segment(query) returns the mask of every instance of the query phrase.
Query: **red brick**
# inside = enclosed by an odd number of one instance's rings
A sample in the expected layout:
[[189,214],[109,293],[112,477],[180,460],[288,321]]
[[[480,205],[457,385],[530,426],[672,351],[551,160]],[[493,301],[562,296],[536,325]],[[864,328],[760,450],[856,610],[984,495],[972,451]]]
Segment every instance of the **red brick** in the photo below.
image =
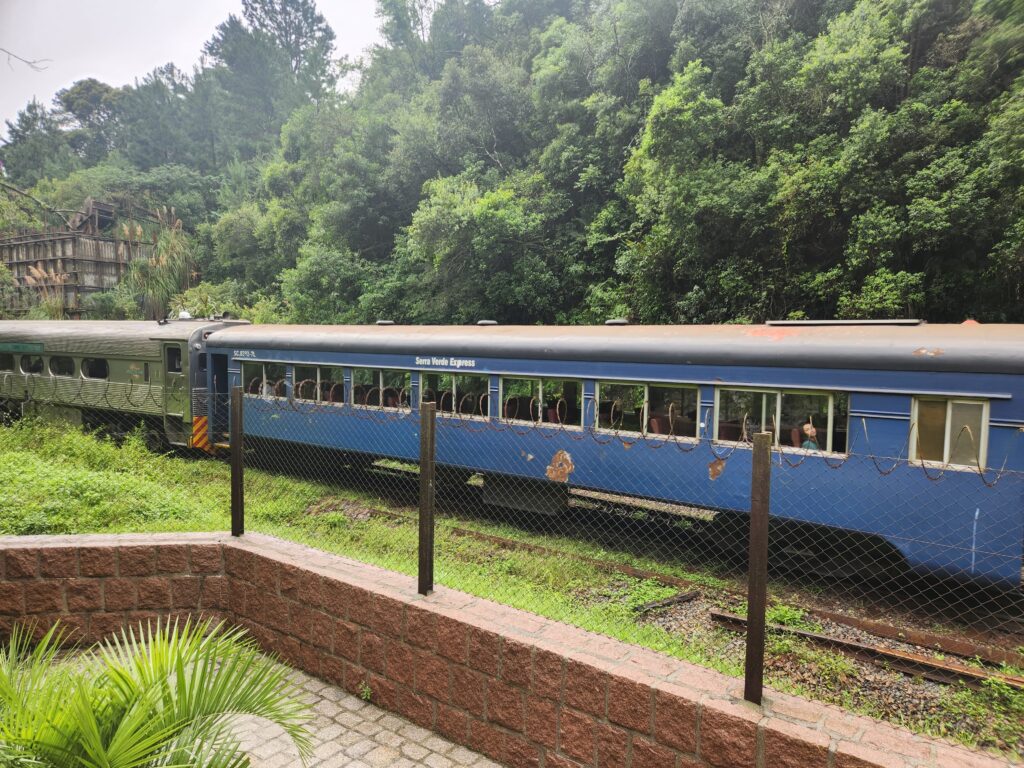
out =
[[401,640],[403,634],[404,614],[404,605],[398,601],[378,595],[373,602],[369,626],[376,632],[385,636]]
[[557,745],[558,713],[558,706],[550,700],[533,697],[527,697],[525,704],[525,725],[524,732],[529,739],[553,750]]
[[765,762],[765,768],[827,768],[830,737],[823,732],[777,719],[772,719],[763,727]]
[[156,548],[156,572],[166,574],[185,574],[189,572],[189,554],[187,545],[181,544],[179,545],[163,545]]
[[390,679],[407,686],[413,686],[417,657],[413,649],[403,643],[393,640],[388,642],[386,665],[387,675]]
[[413,646],[435,651],[437,647],[436,614],[413,606],[406,606],[406,625],[405,636],[406,642]]
[[371,691],[371,702],[381,708],[391,711],[397,711],[399,691],[400,687],[391,681],[379,675],[371,674],[369,677],[369,683]]
[[278,594],[277,576],[278,572],[278,564],[275,562],[262,557],[257,557],[253,567],[253,570],[248,580],[258,588],[274,596]]
[[532,647],[516,641],[505,638],[502,645],[502,666],[501,675],[502,679],[510,683],[525,688],[529,688],[532,668]]
[[81,576],[100,577],[117,575],[116,554],[114,548],[104,547],[84,547],[79,549],[79,567]]
[[19,584],[14,584],[7,582],[0,582],[0,615],[11,615],[16,616],[25,614],[24,594],[23,586]]
[[278,591],[281,596],[303,603],[307,605],[312,605],[307,601],[298,598],[301,585],[308,572],[297,566],[285,563],[279,565],[278,580]]
[[501,637],[494,633],[472,627],[467,630],[468,665],[484,673],[490,677],[497,677],[500,669]]
[[464,709],[475,717],[483,717],[484,711],[486,680],[482,674],[457,665],[452,667],[452,703]]
[[335,685],[343,687],[345,682],[344,675],[345,664],[344,660],[334,656],[326,655],[321,659],[321,673],[324,680]]
[[247,599],[247,610],[251,617],[280,632],[287,633],[290,629],[290,622],[288,601],[273,594],[267,593],[260,595],[258,588],[255,594],[256,600],[251,608]]
[[334,653],[352,662],[357,662],[359,658],[359,635],[360,631],[358,627],[345,621],[340,620],[335,622],[333,644]]
[[335,619],[320,611],[313,611],[311,617],[311,623],[310,628],[312,644],[321,649],[330,651],[333,650],[332,642]]
[[438,616],[435,625],[435,633],[437,652],[447,658],[460,664],[465,664],[467,656],[467,627],[459,621],[443,616]]
[[608,676],[605,672],[598,670],[591,666],[574,660],[569,660],[566,667],[565,682],[565,703],[573,707],[598,716],[604,716]]
[[40,572],[43,577],[58,578],[71,578],[78,575],[77,562],[77,551],[73,548],[42,548],[40,552]]
[[608,709],[608,720],[644,734],[652,733],[653,692],[650,687],[641,683],[612,675],[609,680],[607,705]]
[[604,723],[597,723],[595,727],[595,731],[597,755],[597,765],[601,768],[626,768],[628,760],[629,732],[624,729]]
[[906,730],[882,724],[876,724],[866,729],[861,738],[861,743],[870,746],[874,746],[906,756],[924,759],[930,757],[931,749],[929,742],[916,738]]
[[949,746],[945,744],[938,743],[935,764],[938,768],[1005,768],[1005,760],[1001,759],[990,753],[984,753],[960,747]]
[[397,691],[397,706],[399,713],[418,725],[430,729],[433,725],[433,704],[430,698],[417,694],[407,688],[399,687]]
[[66,598],[68,610],[73,613],[80,612],[94,612],[102,609],[102,592],[100,580],[76,578],[66,581]]
[[59,612],[64,609],[62,582],[54,580],[27,581],[24,585],[25,609],[28,614]]
[[595,750],[595,722],[592,717],[564,707],[561,712],[560,720],[559,751],[577,759],[589,765],[594,762]]
[[[834,768],[905,768],[906,762],[904,758],[882,750],[855,743],[840,741],[835,751],[833,764]],[[961,766],[963,763],[957,763],[952,767]]]
[[675,765],[676,752],[642,737],[637,737],[633,740],[632,753],[632,768],[662,768]]
[[487,686],[487,702],[486,707],[487,719],[515,731],[523,732],[524,726],[523,694],[517,689],[494,679],[489,679]]
[[505,743],[505,750],[504,763],[512,768],[538,768],[541,764],[541,752],[539,748],[525,740],[517,737],[508,737]]
[[435,730],[447,738],[461,744],[467,741],[469,718],[464,711],[441,703],[437,708]]
[[90,618],[90,634],[94,639],[99,640],[104,638],[116,632],[120,632],[124,626],[125,618],[123,614],[119,613],[93,613]]
[[201,590],[201,607],[215,610],[226,609],[229,604],[230,584],[226,576],[203,576]]
[[60,623],[60,630],[63,634],[63,640],[66,642],[79,643],[88,641],[88,614],[84,613],[71,613],[58,616]]
[[314,676],[320,676],[320,664],[321,654],[316,648],[309,644],[300,642],[298,651],[297,662],[298,668]]
[[222,561],[222,549],[220,545],[214,544],[206,545],[190,545],[190,569],[192,573],[201,574],[207,574],[222,573],[224,569]]
[[7,579],[35,578],[38,574],[39,551],[34,549],[11,549],[6,551],[5,559],[6,568],[5,575]]
[[385,650],[385,640],[378,635],[364,631],[361,636],[359,661],[365,668],[383,675],[386,667]]
[[138,607],[144,609],[166,609],[171,607],[171,591],[169,577],[146,577],[138,580]]
[[477,720],[470,720],[469,743],[470,748],[496,761],[501,761],[503,757],[505,736],[499,729]]
[[564,661],[562,657],[548,651],[537,649],[534,655],[531,688],[532,692],[538,696],[555,700],[561,700],[564,673],[563,673]]
[[325,577],[322,581],[322,588],[319,598],[319,604],[331,615],[339,619],[348,619],[350,603],[355,590],[348,585]]
[[312,622],[312,609],[290,601],[285,601],[288,602],[290,633],[299,639],[304,642],[312,642],[311,632]]
[[347,597],[347,616],[349,621],[364,627],[371,628],[374,616],[374,594],[366,589],[344,586],[348,587],[344,591]]
[[687,753],[695,753],[697,748],[696,734],[697,732],[698,706],[696,701],[685,696],[659,690],[656,694],[655,703],[655,726],[654,733],[656,741]]
[[415,685],[416,691],[433,697],[443,703],[448,703],[451,699],[451,683],[450,664],[443,658],[427,652],[420,652],[416,660],[415,679]]
[[151,546],[131,546],[118,548],[119,562],[119,573],[122,577],[127,576],[148,576],[156,573],[156,557],[155,548]]
[[702,704],[700,756],[709,764],[721,768],[737,768],[754,765],[757,739],[757,723],[761,714],[754,711],[753,705],[747,706],[737,703],[713,700],[707,700]]

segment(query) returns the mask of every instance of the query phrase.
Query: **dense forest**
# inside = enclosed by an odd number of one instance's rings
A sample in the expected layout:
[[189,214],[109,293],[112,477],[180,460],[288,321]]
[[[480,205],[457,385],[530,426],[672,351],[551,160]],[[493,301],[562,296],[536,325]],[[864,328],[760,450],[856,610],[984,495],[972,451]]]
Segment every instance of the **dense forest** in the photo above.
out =
[[[125,88],[84,79],[59,93],[51,106],[32,102],[7,126],[0,230],[45,224],[45,208],[74,209],[87,196],[162,213],[159,255],[117,289],[92,300],[93,317],[131,316],[154,302],[204,313],[232,309],[260,321],[343,323],[388,319],[411,322],[581,323],[622,315],[643,323],[759,322],[772,318],[849,318],[917,316],[933,321],[1024,321],[1024,1],[1007,0],[378,0],[382,42],[360,60],[336,57],[333,32],[310,0],[243,0],[243,11],[216,28],[191,74],[167,64]],[[153,287],[170,261],[176,270],[163,290]]]

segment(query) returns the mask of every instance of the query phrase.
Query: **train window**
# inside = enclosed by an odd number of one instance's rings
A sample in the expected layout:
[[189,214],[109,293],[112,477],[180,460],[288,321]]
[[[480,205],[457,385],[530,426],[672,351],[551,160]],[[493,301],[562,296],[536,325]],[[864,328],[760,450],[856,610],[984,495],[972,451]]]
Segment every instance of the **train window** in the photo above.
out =
[[409,371],[391,370],[381,370],[381,385],[382,405],[386,408],[399,408],[408,407],[410,403],[411,383],[411,375]]
[[752,442],[754,433],[776,430],[779,393],[774,391],[720,389],[717,393],[717,426],[716,439],[721,441],[740,442]]
[[455,411],[461,414],[485,417],[489,416],[489,380],[487,376],[466,374],[453,375]]
[[599,404],[598,411],[598,427],[620,431],[641,432],[645,422],[646,400],[646,386],[633,384],[599,382],[597,399]]
[[144,362],[143,367],[143,378],[145,383],[149,383],[150,379],[150,366],[149,362]]
[[259,395],[263,393],[263,367],[261,363],[242,363],[242,379],[244,391],[248,394],[255,395]]
[[287,368],[284,364],[276,363],[265,363],[263,367],[264,371],[264,382],[265,394],[269,396],[274,396],[283,397],[287,395]]
[[169,373],[182,373],[182,351],[180,347],[176,346],[168,346],[165,351],[166,359],[166,371]]
[[648,416],[645,430],[649,433],[686,437],[696,437],[699,406],[698,391],[696,387],[685,387],[674,385],[648,385]]
[[320,399],[324,402],[335,403],[344,403],[346,400],[346,396],[343,371],[342,367],[320,367],[319,372]]
[[207,357],[207,353],[202,353],[198,355],[198,372],[206,374],[208,366]]
[[21,371],[26,374],[38,374],[42,373],[44,369],[42,357],[37,356],[23,355],[21,358],[20,365]]
[[297,366],[294,369],[294,375],[293,390],[295,399],[313,401],[318,401],[322,398],[320,394],[321,390],[319,380],[319,371],[317,367]]
[[535,422],[540,420],[540,415],[543,402],[541,398],[541,381],[537,379],[501,379],[502,418],[510,420]]
[[421,394],[421,402],[434,402],[437,407],[437,411],[443,413],[453,413],[455,408],[453,376],[449,374],[429,374],[423,373],[420,380]]
[[355,368],[352,371],[352,401],[354,405],[373,407],[379,406],[381,390],[380,381],[380,371],[377,369]]
[[575,380],[547,379],[541,379],[542,421],[567,425],[578,426],[582,425],[582,387],[580,382]]
[[72,358],[65,356],[56,356],[49,359],[49,370],[52,375],[66,377],[74,376],[75,372],[75,364]]
[[107,379],[109,376],[109,366],[107,360],[99,358],[84,358],[81,364],[81,374],[84,378],[95,379]]
[[0,371],[14,371],[14,355],[7,353],[0,353]]
[[845,453],[847,444],[848,396],[843,393],[820,393],[783,391],[781,397],[778,442],[781,446],[800,448],[807,450]]
[[972,467],[985,466],[987,443],[988,401],[928,398],[914,398],[912,410],[910,453],[912,458],[955,465]]

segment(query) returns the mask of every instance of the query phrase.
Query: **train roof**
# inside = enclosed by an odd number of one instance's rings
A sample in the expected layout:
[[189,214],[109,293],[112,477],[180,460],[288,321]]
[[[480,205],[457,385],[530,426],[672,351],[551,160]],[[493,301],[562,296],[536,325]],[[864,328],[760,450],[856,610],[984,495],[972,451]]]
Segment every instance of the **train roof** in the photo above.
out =
[[4,344],[42,344],[45,352],[57,352],[119,356],[151,355],[161,341],[188,341],[196,331],[225,327],[224,321],[203,319],[196,320],[148,321],[30,320],[0,321],[0,352]]
[[209,344],[218,348],[452,356],[474,358],[504,358],[673,364],[745,365],[754,366],[1005,373],[1024,373],[1024,325],[968,323],[962,324],[840,324],[688,325],[517,326],[403,326],[395,325],[301,326],[267,325],[232,326],[211,334]]

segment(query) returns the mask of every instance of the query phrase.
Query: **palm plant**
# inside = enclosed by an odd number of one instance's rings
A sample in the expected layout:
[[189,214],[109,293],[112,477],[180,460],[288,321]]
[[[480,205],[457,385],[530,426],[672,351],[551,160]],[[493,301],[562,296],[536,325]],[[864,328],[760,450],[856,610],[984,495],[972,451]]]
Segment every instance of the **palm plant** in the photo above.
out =
[[33,646],[29,632],[17,627],[7,648],[0,648],[0,766],[54,768],[244,768],[250,764],[232,730],[237,716],[256,715],[282,727],[305,757],[309,753],[308,714],[284,668],[261,652],[242,630],[209,623],[176,622],[122,632],[82,655],[60,659],[61,633],[53,628]]

